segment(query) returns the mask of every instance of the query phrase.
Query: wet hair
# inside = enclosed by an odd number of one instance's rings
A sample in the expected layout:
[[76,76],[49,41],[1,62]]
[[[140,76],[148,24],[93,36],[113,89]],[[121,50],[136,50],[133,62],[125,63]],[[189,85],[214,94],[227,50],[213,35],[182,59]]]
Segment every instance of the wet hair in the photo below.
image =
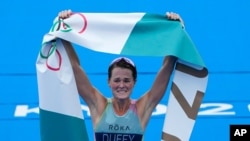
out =
[[137,78],[137,72],[136,67],[132,60],[129,59],[125,57],[120,57],[115,59],[111,62],[111,63],[108,69],[108,79],[110,79],[112,74],[113,69],[117,67],[124,68],[128,69],[132,71],[132,75],[135,82]]

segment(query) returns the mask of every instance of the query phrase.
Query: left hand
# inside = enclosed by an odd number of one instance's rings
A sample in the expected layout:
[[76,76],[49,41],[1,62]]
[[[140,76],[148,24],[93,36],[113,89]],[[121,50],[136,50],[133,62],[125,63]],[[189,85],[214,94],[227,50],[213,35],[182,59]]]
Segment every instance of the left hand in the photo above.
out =
[[166,12],[166,15],[168,19],[172,20],[176,20],[180,21],[183,28],[186,27],[184,25],[184,21],[182,19],[179,14],[172,12]]

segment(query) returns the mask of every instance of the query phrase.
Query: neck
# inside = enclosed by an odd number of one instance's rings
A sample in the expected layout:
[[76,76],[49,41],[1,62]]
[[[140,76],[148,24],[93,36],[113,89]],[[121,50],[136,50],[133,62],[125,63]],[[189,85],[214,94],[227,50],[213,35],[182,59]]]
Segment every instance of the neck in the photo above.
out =
[[114,110],[117,115],[124,115],[127,111],[129,109],[130,103],[130,99],[129,98],[127,99],[121,99],[123,100],[113,98],[112,101],[113,106]]

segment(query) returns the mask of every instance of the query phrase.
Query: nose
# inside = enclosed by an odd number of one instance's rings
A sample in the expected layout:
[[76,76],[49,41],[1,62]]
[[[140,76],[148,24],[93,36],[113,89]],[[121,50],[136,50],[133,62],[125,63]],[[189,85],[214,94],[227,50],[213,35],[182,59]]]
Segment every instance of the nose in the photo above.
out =
[[119,84],[119,87],[123,88],[125,85],[125,84],[122,80]]

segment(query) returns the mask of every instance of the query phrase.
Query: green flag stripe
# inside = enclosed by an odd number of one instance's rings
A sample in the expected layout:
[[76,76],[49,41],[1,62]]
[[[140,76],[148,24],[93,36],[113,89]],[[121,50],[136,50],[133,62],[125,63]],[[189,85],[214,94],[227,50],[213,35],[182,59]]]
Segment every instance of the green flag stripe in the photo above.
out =
[[86,129],[84,120],[74,117],[69,116],[40,109],[40,127],[41,137],[41,141],[89,141],[87,131]]
[[205,66],[196,48],[188,35],[185,30],[181,29],[181,24],[177,21],[168,20],[165,16],[150,14],[145,14],[141,20],[136,24],[122,50],[121,54],[141,56],[163,56],[172,55],[176,56],[181,59],[194,64],[202,66]]

